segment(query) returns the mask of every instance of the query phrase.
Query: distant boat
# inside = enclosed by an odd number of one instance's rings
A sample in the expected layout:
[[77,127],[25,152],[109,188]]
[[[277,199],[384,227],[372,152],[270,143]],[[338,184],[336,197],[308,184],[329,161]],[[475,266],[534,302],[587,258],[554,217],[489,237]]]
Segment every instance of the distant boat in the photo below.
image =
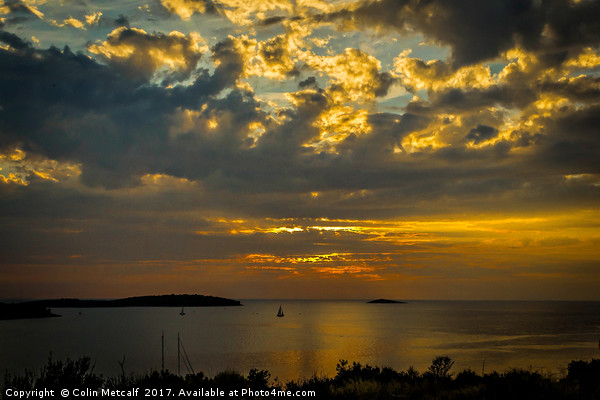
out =
[[281,305],[280,305],[277,315],[277,317],[284,317],[284,315]]
[[179,315],[183,316],[184,314],[185,316],[184,308],[183,306]]

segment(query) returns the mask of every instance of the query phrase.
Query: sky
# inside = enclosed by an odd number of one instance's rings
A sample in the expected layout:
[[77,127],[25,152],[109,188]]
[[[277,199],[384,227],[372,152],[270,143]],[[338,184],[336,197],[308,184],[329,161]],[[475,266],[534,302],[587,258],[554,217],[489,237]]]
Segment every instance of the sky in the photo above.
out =
[[63,297],[106,298],[153,294],[195,293],[237,298],[370,299],[475,299],[600,300],[600,95],[600,2],[593,0],[262,0],[123,0],[0,0],[0,292],[3,298]]

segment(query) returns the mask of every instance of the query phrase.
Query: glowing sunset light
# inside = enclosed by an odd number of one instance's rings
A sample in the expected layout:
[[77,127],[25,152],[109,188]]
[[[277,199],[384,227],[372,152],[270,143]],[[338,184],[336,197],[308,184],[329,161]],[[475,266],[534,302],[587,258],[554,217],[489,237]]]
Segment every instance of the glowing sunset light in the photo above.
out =
[[416,2],[345,0],[208,1],[158,0],[147,4],[126,0],[116,5],[32,1],[0,5],[0,207],[3,211],[0,290],[7,298],[69,296],[101,297],[151,293],[213,292],[235,298],[365,298],[375,293],[393,298],[544,299],[600,300],[600,134],[600,57],[596,2],[523,2],[519,17],[509,2],[472,2],[463,7],[445,1]]

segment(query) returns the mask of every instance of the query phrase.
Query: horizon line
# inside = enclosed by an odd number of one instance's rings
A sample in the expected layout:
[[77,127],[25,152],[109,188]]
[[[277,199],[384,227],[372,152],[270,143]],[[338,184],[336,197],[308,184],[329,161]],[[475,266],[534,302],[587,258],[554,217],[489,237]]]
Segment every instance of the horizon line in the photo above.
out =
[[240,301],[369,301],[379,299],[384,299],[407,302],[414,301],[445,301],[450,302],[454,301],[458,302],[463,301],[498,302],[600,302],[600,299],[520,299],[516,298],[510,299],[496,299],[474,298],[455,299],[451,298],[442,299],[428,298],[393,298],[389,297],[367,298],[307,298],[261,298],[257,297],[239,298],[233,298],[195,293],[171,293],[167,294],[158,294],[130,295],[122,297],[80,297],[70,296],[48,297],[38,297],[0,298],[0,302],[28,301],[43,300],[71,299],[86,300],[114,300],[127,298],[153,296],[188,295],[196,295],[218,297]]

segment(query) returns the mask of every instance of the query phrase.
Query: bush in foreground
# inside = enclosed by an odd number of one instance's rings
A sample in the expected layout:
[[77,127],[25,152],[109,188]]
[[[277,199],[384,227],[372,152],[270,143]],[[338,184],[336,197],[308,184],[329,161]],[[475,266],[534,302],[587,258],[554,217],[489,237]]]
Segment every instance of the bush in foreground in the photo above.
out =
[[[188,391],[216,388],[225,392],[225,398],[230,390],[238,390],[237,399],[262,399],[283,397],[279,391],[314,391],[314,399],[363,399],[476,400],[502,400],[506,399],[541,400],[600,400],[600,360],[574,361],[569,364],[567,375],[559,380],[534,371],[512,370],[500,373],[495,371],[481,376],[470,370],[464,370],[454,375],[450,371],[454,363],[450,358],[442,356],[434,359],[428,370],[422,374],[412,368],[401,372],[388,368],[373,367],[355,362],[351,364],[344,360],[339,361],[334,378],[316,376],[298,381],[291,381],[284,384],[270,381],[270,373],[265,370],[251,370],[247,376],[234,371],[224,371],[211,378],[200,372],[182,377],[167,371],[155,371],[139,376],[121,374],[119,378],[106,378],[95,374],[89,358],[82,358],[77,360],[55,361],[51,359],[37,374],[27,370],[23,375],[5,375],[3,398],[8,400],[6,389],[20,390],[77,388],[127,390],[134,388],[158,389],[168,388],[178,393],[182,389]],[[241,396],[241,388],[254,390],[254,396]],[[137,397],[143,397],[145,392],[140,392]],[[262,390],[264,395],[255,395]]]

